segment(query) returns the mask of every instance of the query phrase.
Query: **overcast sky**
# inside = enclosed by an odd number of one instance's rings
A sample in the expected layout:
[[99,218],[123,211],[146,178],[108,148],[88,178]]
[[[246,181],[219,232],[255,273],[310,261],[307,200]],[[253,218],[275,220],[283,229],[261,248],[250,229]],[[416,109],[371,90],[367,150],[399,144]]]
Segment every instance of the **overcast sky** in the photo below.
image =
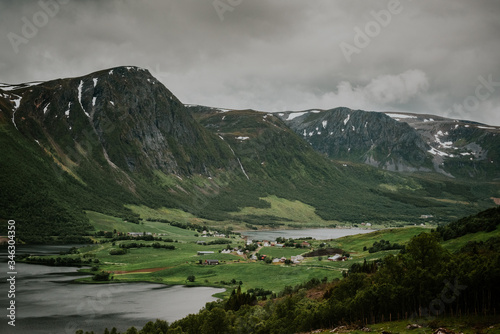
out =
[[402,111],[434,114],[500,125],[500,1],[470,0],[371,0],[146,0],[142,1],[94,0],[0,0],[0,82],[13,83],[84,75],[102,69],[123,65],[134,65],[146,68],[184,103],[239,109],[250,108],[265,111],[299,110],[317,108],[327,109],[340,106],[380,111]]

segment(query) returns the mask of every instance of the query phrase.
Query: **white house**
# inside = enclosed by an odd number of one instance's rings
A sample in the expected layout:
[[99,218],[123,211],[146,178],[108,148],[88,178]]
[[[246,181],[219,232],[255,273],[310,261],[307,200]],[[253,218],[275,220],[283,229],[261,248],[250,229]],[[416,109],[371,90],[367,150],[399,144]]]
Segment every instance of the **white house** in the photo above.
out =
[[328,258],[328,260],[333,261],[339,261],[342,257],[342,255],[340,254],[336,254]]

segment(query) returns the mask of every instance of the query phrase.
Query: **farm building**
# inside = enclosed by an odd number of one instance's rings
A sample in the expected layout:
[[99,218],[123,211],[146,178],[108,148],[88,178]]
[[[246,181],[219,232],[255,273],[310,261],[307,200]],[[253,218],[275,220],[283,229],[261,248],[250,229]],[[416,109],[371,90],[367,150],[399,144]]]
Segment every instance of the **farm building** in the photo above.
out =
[[199,251],[198,250],[197,255],[201,255],[214,254],[214,251]]

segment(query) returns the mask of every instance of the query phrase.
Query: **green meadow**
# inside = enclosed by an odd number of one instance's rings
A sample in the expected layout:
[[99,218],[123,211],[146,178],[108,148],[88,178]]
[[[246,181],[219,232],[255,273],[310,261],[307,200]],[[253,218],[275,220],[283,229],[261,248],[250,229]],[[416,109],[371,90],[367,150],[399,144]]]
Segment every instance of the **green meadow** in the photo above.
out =
[[[208,226],[213,230],[217,229],[218,224],[212,225],[211,221],[203,220],[182,211],[174,209],[152,209],[145,207],[131,207],[132,210],[141,214],[142,221],[138,224],[128,222],[122,219],[91,211],[85,212],[95,232],[100,231],[112,232],[114,237],[129,232],[150,233],[169,241],[115,240],[101,236],[94,238],[95,244],[80,248],[77,254],[64,256],[96,259],[99,261],[92,268],[82,269],[83,272],[96,273],[101,271],[110,272],[113,282],[129,282],[146,281],[174,285],[207,286],[222,287],[228,290],[218,297],[225,297],[241,283],[243,291],[260,288],[278,293],[288,286],[292,287],[315,278],[320,280],[326,277],[328,281],[342,277],[342,272],[348,270],[352,264],[379,259],[389,254],[397,254],[400,250],[389,250],[373,253],[363,250],[372,246],[375,241],[385,240],[394,243],[404,244],[414,236],[424,232],[430,232],[431,228],[426,226],[414,226],[378,230],[371,233],[348,236],[332,240],[306,240],[311,244],[311,248],[279,247],[259,247],[254,251],[239,255],[234,252],[226,255],[220,252],[228,246],[232,248],[244,248],[245,242],[238,233],[225,238],[215,237],[202,237],[202,231],[177,227],[153,219],[165,219],[189,225],[191,223]],[[304,254],[323,247],[339,248],[350,254],[349,260],[337,262],[327,261],[328,256],[307,257],[299,264],[267,263],[250,259],[252,254],[257,253],[273,258],[289,257]],[[500,234],[500,228],[492,232],[480,232],[444,242],[443,246],[450,251],[455,251],[470,241],[486,240],[491,236]],[[246,208],[237,214],[244,215],[257,213],[270,215],[287,217],[288,213],[280,205],[281,199],[270,197],[271,207],[267,209]],[[135,242],[149,247],[158,242],[162,245],[174,246],[175,249],[146,247],[138,248],[128,248],[125,255],[111,255],[110,251]],[[311,210],[298,201],[295,205],[304,214],[308,212],[310,224],[317,221]],[[219,265],[202,265],[206,260],[219,260]],[[212,251],[212,254],[198,255],[198,251]],[[82,282],[94,282],[90,277],[78,280]],[[188,281],[188,277],[194,276],[194,280]],[[201,240],[209,245],[198,244]],[[221,242],[216,244],[208,244],[211,242]]]

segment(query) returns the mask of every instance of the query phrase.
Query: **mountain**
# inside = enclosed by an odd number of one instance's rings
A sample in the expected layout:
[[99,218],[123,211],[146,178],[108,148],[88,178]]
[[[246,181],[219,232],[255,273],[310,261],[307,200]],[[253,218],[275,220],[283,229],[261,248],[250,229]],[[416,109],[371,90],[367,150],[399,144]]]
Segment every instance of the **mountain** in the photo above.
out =
[[[336,111],[272,114],[249,110],[230,110],[183,104],[146,70],[129,66],[104,70],[80,77],[14,85],[0,84],[0,176],[1,194],[0,221],[16,219],[19,235],[29,242],[76,241],[73,236],[84,235],[90,228],[85,211],[92,210],[139,223],[141,219],[127,205],[180,209],[203,219],[241,226],[277,226],[290,222],[290,216],[277,213],[237,214],[242,208],[265,211],[272,208],[266,198],[272,195],[286,200],[291,210],[298,201],[313,207],[316,215],[325,221],[359,223],[366,221],[402,224],[422,222],[421,216],[435,216],[437,221],[449,221],[461,216],[469,215],[492,205],[491,197],[500,198],[497,181],[479,182],[428,172],[433,170],[435,157],[423,133],[434,131],[397,120],[384,114],[340,109]],[[499,148],[494,142],[487,146],[489,138],[479,133],[463,142],[464,150],[474,148],[473,142],[488,150],[487,158]],[[399,170],[425,172],[407,175],[390,171]],[[300,218],[294,218],[294,224],[300,224]]]
[[430,146],[428,153],[432,156],[434,170],[449,176],[458,178],[462,177],[474,179],[495,180],[500,180],[500,127],[487,125],[475,122],[422,114],[400,113],[385,113],[400,123],[406,123],[416,131]]
[[[181,102],[146,70],[134,67],[119,67],[76,78],[62,79],[39,83],[0,86],[0,110],[2,153],[0,161],[2,172],[1,185],[9,191],[2,193],[5,205],[0,213],[1,218],[17,217],[28,222],[22,225],[35,234],[44,232],[35,221],[86,221],[81,209],[92,209],[120,216],[137,221],[137,217],[123,207],[124,203],[144,203],[185,208],[193,205],[187,196],[195,190],[195,184],[187,184],[191,189],[183,189],[176,181],[195,176],[204,179],[196,184],[196,189],[206,188],[206,192],[217,192],[218,185],[209,179],[216,176],[227,166],[237,163],[229,149],[219,138],[204,129],[186,110]],[[49,233],[58,235],[69,229],[50,224],[55,228]]]
[[12,123],[21,133],[37,142],[42,147],[50,147],[56,151],[60,159],[69,162],[63,164],[69,168],[88,157],[92,157],[102,163],[106,163],[113,169],[147,172],[153,169],[168,173],[182,175],[195,173],[206,174],[210,168],[216,169],[227,164],[230,155],[228,150],[203,129],[185,110],[184,105],[169,91],[145,70],[133,67],[123,67],[98,72],[79,78],[52,81],[32,86],[28,89],[13,89],[8,93],[4,91],[3,95],[13,106]]
[[437,172],[450,177],[490,180],[500,179],[500,128],[468,121],[450,119],[437,116],[405,113],[381,112],[370,112],[345,108],[336,108],[329,110],[308,110],[300,112],[285,112],[277,114],[289,126],[311,144],[314,149],[325,154],[332,159],[364,163],[390,171],[411,172]]
[[[314,207],[318,215],[327,220],[362,222],[368,220],[381,222],[385,221],[421,223],[425,221],[421,217],[435,216],[438,220],[449,221],[468,211],[475,213],[478,208],[488,208],[495,204],[491,198],[500,195],[498,182],[451,178],[438,173],[431,173],[432,155],[426,156],[428,167],[425,172],[405,173],[396,173],[361,162],[330,159],[313,144],[305,142],[302,133],[291,127],[286,113],[275,114],[249,110],[232,110],[191,105],[187,107],[202,125],[225,140],[241,161],[250,179],[252,187],[260,190],[260,194],[272,194],[292,200],[298,200]],[[382,128],[384,122],[411,133],[406,141],[406,146],[426,145],[408,124],[400,123],[383,114],[358,111],[364,125],[368,119],[382,119]],[[396,138],[391,132],[391,127],[386,125],[380,132],[385,133],[391,139],[372,137],[380,143],[387,141],[386,145],[398,149],[401,155],[413,157],[402,148],[405,139]],[[319,123],[318,130],[313,127],[317,137],[322,137],[321,129],[330,129],[328,119],[315,119]],[[300,117],[331,116],[326,111],[324,115],[318,112],[296,113],[298,122]],[[245,183],[238,188],[250,195],[249,183]],[[234,194],[226,198],[226,202],[231,202],[238,195]],[[347,119],[356,118],[346,113],[341,124]],[[421,166],[417,165],[418,160],[414,159],[414,164],[422,170]],[[380,149],[388,150],[386,146],[380,144]],[[352,136],[353,141],[362,141]]]

